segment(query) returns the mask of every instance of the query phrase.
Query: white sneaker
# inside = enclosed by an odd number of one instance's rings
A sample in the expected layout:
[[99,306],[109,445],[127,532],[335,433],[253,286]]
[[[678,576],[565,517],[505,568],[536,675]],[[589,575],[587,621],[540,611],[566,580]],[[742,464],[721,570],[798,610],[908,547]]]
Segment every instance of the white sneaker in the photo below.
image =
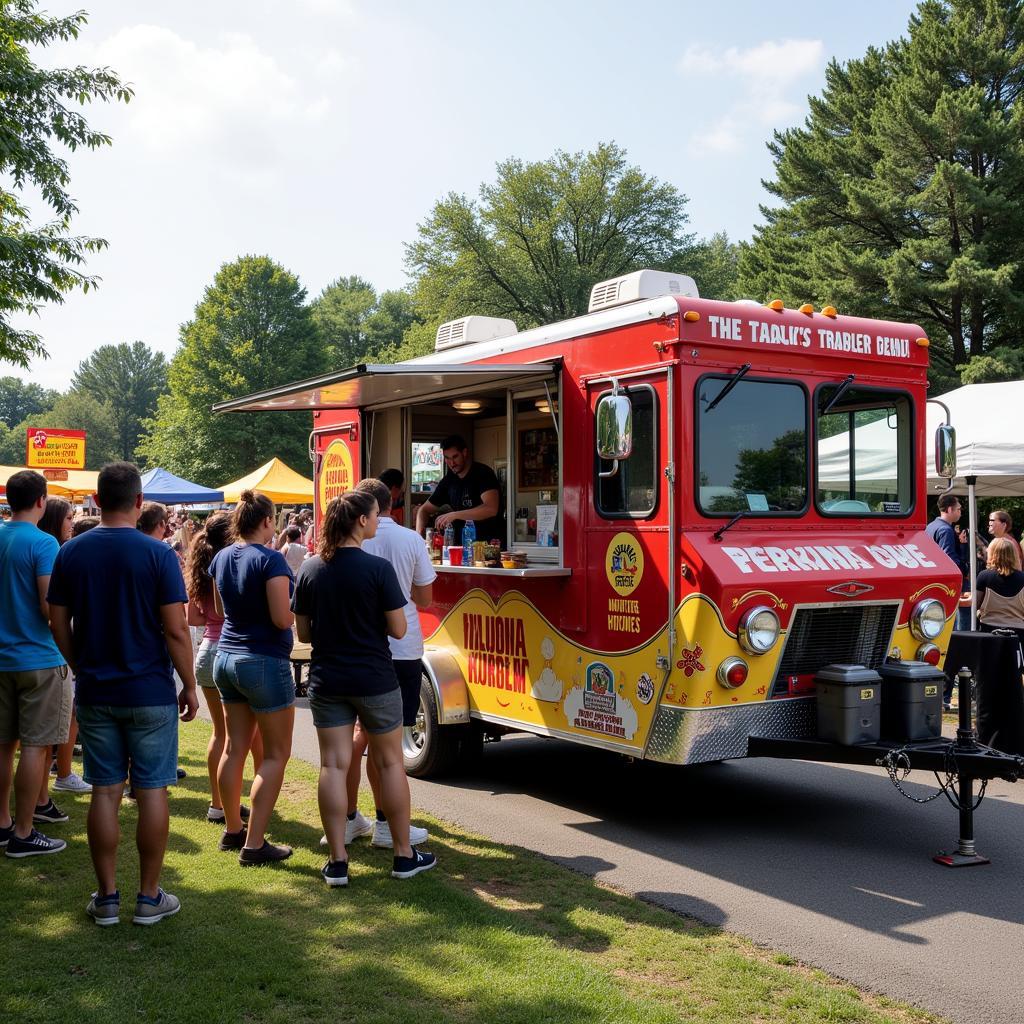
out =
[[[357,811],[354,818],[346,821],[345,846],[351,844],[354,840],[369,834],[374,830],[374,824],[361,813]],[[320,842],[320,846],[325,847],[329,845],[326,835],[322,835]]]
[[[375,821],[373,828],[373,835],[371,841],[371,846],[382,848],[393,848],[393,840],[388,822],[384,821]],[[420,845],[427,841],[429,834],[427,829],[410,824],[409,835],[410,846]]]
[[87,783],[78,773],[72,772],[65,777],[58,777],[53,784],[53,790],[84,794],[92,792],[92,785]]

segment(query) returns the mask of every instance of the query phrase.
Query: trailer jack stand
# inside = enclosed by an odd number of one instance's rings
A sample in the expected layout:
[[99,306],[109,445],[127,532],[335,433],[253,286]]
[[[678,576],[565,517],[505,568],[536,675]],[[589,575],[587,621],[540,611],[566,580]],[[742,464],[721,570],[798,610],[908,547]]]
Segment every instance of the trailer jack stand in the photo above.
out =
[[[973,820],[974,803],[973,778],[961,775],[958,781],[958,794],[960,833],[956,852],[940,852],[933,857],[933,861],[946,867],[963,867],[990,864],[989,859],[977,853],[975,848]],[[955,750],[968,751],[978,749],[977,734],[972,723],[972,675],[968,669],[962,668],[957,674],[959,717]]]

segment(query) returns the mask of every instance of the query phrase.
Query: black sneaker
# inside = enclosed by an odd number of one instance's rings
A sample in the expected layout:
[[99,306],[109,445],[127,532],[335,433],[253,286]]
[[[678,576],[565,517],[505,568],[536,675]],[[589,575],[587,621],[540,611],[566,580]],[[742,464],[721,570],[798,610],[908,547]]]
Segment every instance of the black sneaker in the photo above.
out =
[[244,846],[248,830],[244,827],[237,832],[232,833],[225,830],[222,834],[218,846],[221,851],[226,851],[241,850]]
[[393,869],[391,873],[392,877],[398,879],[405,879],[413,877],[420,873],[431,869],[436,866],[437,861],[435,855],[414,849],[412,857],[404,857],[394,856],[393,861]]
[[343,861],[328,861],[324,866],[321,871],[322,876],[327,885],[331,887],[343,887],[348,885],[348,860]]
[[274,845],[265,840],[263,846],[257,849],[250,849],[243,846],[239,854],[239,865],[244,866],[257,866],[282,861],[290,857],[293,852],[291,847],[283,845]]
[[4,848],[8,845],[9,841],[14,835],[14,823],[13,819],[11,825],[7,827],[0,827],[0,848]]
[[10,858],[23,858],[38,855],[52,854],[63,851],[66,847],[66,842],[61,839],[52,839],[33,829],[28,837],[24,839],[12,835],[7,844],[5,855]]
[[40,823],[61,823],[69,821],[69,816],[62,811],[54,802],[52,798],[44,805],[36,807],[33,814],[33,821]]
[[181,780],[187,777],[187,773],[186,770],[180,767],[176,767],[176,775],[178,780]]

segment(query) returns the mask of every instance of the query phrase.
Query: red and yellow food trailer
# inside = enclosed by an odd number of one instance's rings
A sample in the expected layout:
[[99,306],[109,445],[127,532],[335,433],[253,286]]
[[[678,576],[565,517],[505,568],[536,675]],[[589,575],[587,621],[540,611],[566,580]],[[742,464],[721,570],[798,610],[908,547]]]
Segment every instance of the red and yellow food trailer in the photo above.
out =
[[500,478],[507,529],[500,547],[519,553],[522,567],[439,566],[433,606],[421,614],[426,644],[421,725],[406,738],[409,771],[424,775],[473,750],[483,734],[515,730],[560,738],[662,762],[685,764],[747,756],[749,737],[814,737],[816,671],[835,662],[879,668],[888,658],[942,663],[961,589],[960,573],[925,533],[928,452],[924,426],[929,342],[919,327],[820,310],[703,299],[688,276],[642,271],[595,286],[588,315],[518,333],[512,321],[472,316],[440,327],[434,354],[395,365],[362,365],[220,404],[218,410],[311,410],[318,518],[331,497],[390,466],[404,469],[406,523],[429,493],[416,485],[421,454],[449,433],[464,435],[476,459],[490,464]]

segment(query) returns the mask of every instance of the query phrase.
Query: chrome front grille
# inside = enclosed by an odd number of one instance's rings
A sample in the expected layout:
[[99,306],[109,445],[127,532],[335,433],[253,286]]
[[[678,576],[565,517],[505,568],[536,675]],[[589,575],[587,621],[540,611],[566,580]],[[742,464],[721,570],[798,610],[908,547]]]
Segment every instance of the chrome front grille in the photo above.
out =
[[813,688],[813,677],[820,668],[830,664],[856,664],[875,669],[880,668],[888,653],[899,607],[898,602],[880,604],[854,603],[832,606],[798,608],[790,624],[770,695],[774,697],[803,695]]

